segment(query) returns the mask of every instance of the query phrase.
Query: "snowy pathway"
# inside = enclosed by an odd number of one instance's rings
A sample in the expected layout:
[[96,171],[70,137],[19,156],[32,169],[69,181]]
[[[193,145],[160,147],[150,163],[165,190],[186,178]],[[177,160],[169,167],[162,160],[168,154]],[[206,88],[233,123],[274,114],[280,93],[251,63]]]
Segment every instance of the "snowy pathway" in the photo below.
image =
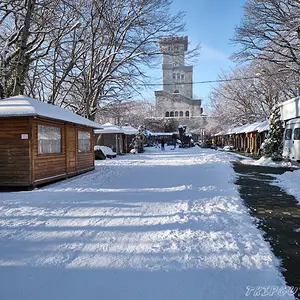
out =
[[[227,153],[197,148],[162,152],[155,149],[147,149],[147,153],[98,162],[96,171],[48,186],[34,192],[0,193],[0,275],[1,299],[10,300],[75,300],[79,299],[96,300],[150,300],[251,299],[253,295],[251,288],[259,286],[277,286],[285,288],[284,280],[276,267],[277,261],[272,254],[260,231],[255,228],[238,194],[234,181],[234,172],[229,162],[230,157]],[[276,294],[262,299],[294,299]],[[246,295],[248,286],[250,297]]]

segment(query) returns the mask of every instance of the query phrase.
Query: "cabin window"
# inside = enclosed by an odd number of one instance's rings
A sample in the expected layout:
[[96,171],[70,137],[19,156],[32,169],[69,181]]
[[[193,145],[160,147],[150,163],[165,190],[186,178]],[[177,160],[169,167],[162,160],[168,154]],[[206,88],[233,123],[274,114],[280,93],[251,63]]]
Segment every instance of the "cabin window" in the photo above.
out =
[[90,152],[91,150],[91,134],[89,132],[83,131],[78,131],[78,152]]
[[61,142],[62,144],[61,128],[57,127],[51,126],[38,125],[38,153],[40,154],[55,153],[61,153],[62,151]]
[[286,129],[285,134],[285,140],[291,140],[292,136],[292,129]]
[[295,128],[294,131],[294,140],[300,140],[300,128]]

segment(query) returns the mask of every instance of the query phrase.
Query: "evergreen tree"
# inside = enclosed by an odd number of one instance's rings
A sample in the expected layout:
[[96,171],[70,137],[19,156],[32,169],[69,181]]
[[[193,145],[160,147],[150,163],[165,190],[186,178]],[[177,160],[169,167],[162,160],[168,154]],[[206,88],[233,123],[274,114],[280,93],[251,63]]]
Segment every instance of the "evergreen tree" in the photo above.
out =
[[134,137],[132,141],[133,148],[139,153],[144,152],[144,144],[148,143],[147,142],[147,139],[146,130],[145,126],[142,125],[138,127],[138,130]]
[[283,123],[281,120],[280,108],[277,106],[275,106],[269,120],[269,131],[266,138],[264,142],[263,148],[264,156],[267,157],[271,157],[273,161],[278,161],[282,159],[283,143],[283,136],[284,132]]

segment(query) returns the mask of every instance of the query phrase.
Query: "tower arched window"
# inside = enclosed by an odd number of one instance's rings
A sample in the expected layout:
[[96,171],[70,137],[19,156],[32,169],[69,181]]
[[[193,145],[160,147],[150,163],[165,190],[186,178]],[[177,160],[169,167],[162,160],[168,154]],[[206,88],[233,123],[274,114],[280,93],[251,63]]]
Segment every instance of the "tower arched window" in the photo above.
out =
[[177,90],[175,90],[174,93],[179,93],[179,91]]
[[175,117],[178,117],[178,111],[175,111]]
[[186,111],[185,114],[186,117],[189,117],[189,111]]
[[183,117],[184,113],[183,115],[183,111],[180,111],[180,117]]
[[170,112],[170,117],[174,117],[174,112],[172,112],[174,111]]
[[167,117],[169,117],[169,112],[167,111],[165,115]]

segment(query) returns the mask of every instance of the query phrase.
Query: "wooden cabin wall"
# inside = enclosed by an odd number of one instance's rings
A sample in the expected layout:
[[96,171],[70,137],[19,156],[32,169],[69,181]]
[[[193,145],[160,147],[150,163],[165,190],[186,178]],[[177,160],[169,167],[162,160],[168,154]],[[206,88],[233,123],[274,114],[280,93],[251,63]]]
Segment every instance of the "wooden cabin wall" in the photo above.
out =
[[[76,149],[77,165],[77,172],[81,172],[86,170],[90,170],[94,169],[94,159],[95,161],[94,149],[95,141],[94,132],[92,128],[84,127],[77,126],[76,130]],[[78,152],[78,143],[77,141],[78,131],[85,131],[90,133],[91,139],[91,151],[89,152]]]
[[[81,126],[63,122],[40,119],[35,119],[32,123],[32,135],[35,136],[32,152],[33,151],[34,160],[33,164],[34,176],[34,183],[38,184],[39,183],[50,181],[61,178],[73,176],[82,172],[94,169],[94,138],[93,129],[89,127]],[[62,153],[44,154],[38,154],[38,125],[54,126],[61,128],[62,140]],[[78,131],[85,131],[90,133],[91,137],[91,148],[89,152],[78,152]]]
[[[33,160],[32,164],[33,174],[33,183],[38,183],[55,180],[56,179],[66,177],[67,173],[66,166],[66,136],[63,122],[53,121],[41,119],[32,119],[31,124],[32,134],[33,138],[32,141],[32,154]],[[62,153],[38,154],[38,125],[53,126],[61,128],[62,140]]]
[[[74,124],[40,118],[28,117],[13,117],[9,118],[0,118],[0,186],[32,186],[75,175],[90,170],[94,169],[94,138],[93,129],[89,127],[74,125]],[[42,154],[38,153],[38,125],[53,126],[61,128],[61,153],[52,153]],[[78,130],[90,132],[91,138],[91,147],[89,152],[78,152]]]
[[15,117],[13,118],[0,118],[0,186],[26,186],[30,185],[30,150],[29,152],[31,135],[30,134],[29,117]]

